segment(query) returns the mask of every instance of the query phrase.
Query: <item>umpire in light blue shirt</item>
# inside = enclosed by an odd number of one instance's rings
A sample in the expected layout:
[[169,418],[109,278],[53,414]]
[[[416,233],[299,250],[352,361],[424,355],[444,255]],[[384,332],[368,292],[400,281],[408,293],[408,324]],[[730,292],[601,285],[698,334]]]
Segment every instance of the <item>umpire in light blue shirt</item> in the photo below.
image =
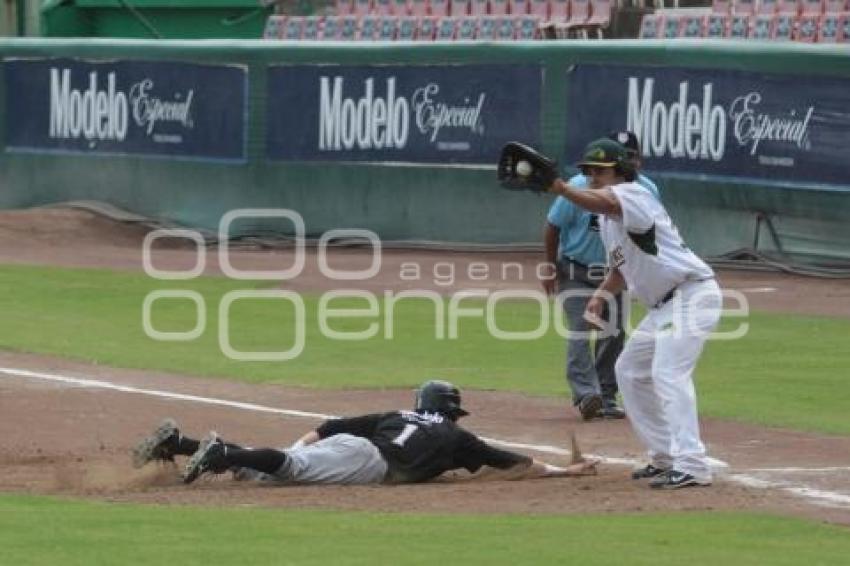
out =
[[[552,266],[549,279],[542,281],[546,292],[554,295],[556,283],[558,292],[570,290],[585,290],[580,296],[570,296],[565,299],[563,307],[571,331],[586,333],[592,328],[583,317],[587,303],[593,290],[601,283],[605,276],[606,254],[599,233],[598,216],[576,206],[562,197],[558,197],[550,208],[544,228],[545,261]],[[593,350],[590,340],[570,337],[567,342],[566,377],[572,392],[573,402],[585,420],[597,418],[619,419],[626,416],[617,403],[617,387],[614,366],[624,344],[622,296],[617,296],[617,328],[621,331],[615,336],[598,339]],[[641,165],[639,143],[634,133],[626,131],[611,132],[608,137],[624,145],[639,172]],[[639,173],[636,181],[648,189],[660,200],[658,188],[652,180]],[[587,178],[582,173],[569,178],[569,185],[580,188],[588,188]]]

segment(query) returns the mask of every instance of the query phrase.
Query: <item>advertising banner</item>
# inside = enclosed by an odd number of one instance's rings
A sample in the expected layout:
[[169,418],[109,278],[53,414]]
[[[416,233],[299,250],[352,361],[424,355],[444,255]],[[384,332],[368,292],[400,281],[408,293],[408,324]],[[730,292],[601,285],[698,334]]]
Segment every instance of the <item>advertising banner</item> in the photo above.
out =
[[626,129],[635,132],[641,144],[645,168],[652,171],[698,176],[720,176],[788,183],[847,184],[850,177],[850,162],[847,142],[850,138],[850,78],[792,75],[717,69],[606,65],[578,65],[568,72],[567,130],[566,159],[577,159],[586,143],[611,131]]
[[510,139],[539,145],[542,68],[536,65],[380,65],[358,66],[322,65],[282,65],[269,68],[267,149],[269,158],[274,160],[435,163],[468,164],[495,164],[502,145]]
[[245,160],[245,145],[247,68],[237,66],[145,61],[106,61],[100,62],[55,58],[51,59],[17,59],[4,61],[6,128],[6,149],[13,151],[151,155],[163,157],[241,161]]

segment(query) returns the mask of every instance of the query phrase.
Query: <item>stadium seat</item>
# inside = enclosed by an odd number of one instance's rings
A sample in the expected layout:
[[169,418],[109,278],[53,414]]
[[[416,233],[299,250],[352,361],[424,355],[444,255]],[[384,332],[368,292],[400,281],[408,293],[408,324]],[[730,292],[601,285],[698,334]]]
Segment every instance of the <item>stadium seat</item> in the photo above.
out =
[[283,38],[285,30],[286,17],[282,15],[270,15],[266,22],[263,33],[263,39],[271,39],[275,40]]
[[319,39],[323,40],[334,41],[338,40],[341,32],[341,21],[340,23],[341,16],[331,16],[326,18],[319,30]]
[[438,41],[451,41],[457,39],[457,32],[459,21],[457,18],[449,17],[445,17],[439,19],[436,29],[435,39]]
[[772,16],[778,12],[778,4],[777,0],[761,0],[757,2],[756,14],[761,15]]
[[404,17],[409,15],[409,4],[408,0],[391,0],[392,14],[393,14],[399,17]]
[[374,15],[385,16],[392,15],[394,8],[392,0],[373,0],[371,14]]
[[304,18],[299,16],[291,16],[286,20],[282,39],[289,40],[299,40],[302,38],[304,23]]
[[403,16],[398,19],[398,40],[403,41],[412,41],[416,40],[416,37],[419,26],[419,19],[415,17]]
[[570,4],[569,0],[550,0],[550,13],[549,20],[557,23],[566,22],[570,16]]
[[712,13],[707,16],[704,31],[704,37],[715,39],[723,38],[727,37],[731,16],[728,14]]
[[416,34],[416,41],[434,41],[438,25],[438,20],[429,16],[418,18],[419,21]]
[[529,7],[529,14],[541,18],[541,20],[546,21],[549,19],[550,8],[549,4],[549,0],[530,0]]
[[501,16],[510,14],[511,10],[511,6],[512,0],[490,0],[489,5],[489,14],[494,15]]
[[535,40],[540,38],[540,26],[543,21],[540,17],[532,15],[519,17],[516,30],[516,39],[521,40]]
[[591,13],[590,17],[585,24],[589,31],[595,32],[596,36],[601,39],[603,36],[603,30],[608,28],[611,22],[612,4],[612,0],[590,0],[590,5]]
[[339,39],[345,41],[352,41],[357,39],[358,28],[359,21],[357,17],[353,15],[350,15],[342,17],[340,25],[340,32]]
[[699,38],[703,37],[706,17],[704,13],[694,14],[686,13],[682,15],[682,20],[679,29],[679,37],[684,38]]
[[530,10],[530,0],[511,0],[510,14],[520,16],[529,14]]
[[800,8],[799,0],[777,0],[777,4],[776,9],[777,14],[781,14],[790,15],[794,17],[798,15]]
[[587,23],[590,18],[590,0],[570,0],[569,17],[565,25],[568,32],[572,32],[576,35],[587,39]]
[[353,4],[352,15],[355,15],[359,17],[363,17],[369,15],[372,10],[372,0],[353,0]]
[[811,14],[809,15],[802,15],[798,17],[795,26],[795,30],[793,36],[794,41],[806,43],[814,43],[817,38],[817,28],[820,17],[816,15]]
[[354,14],[354,5],[353,0],[335,0],[335,14],[339,16],[351,15]]
[[642,18],[640,27],[639,36],[640,39],[657,39],[661,36],[664,26],[664,22],[665,18],[662,12],[658,12],[654,13],[645,13]]
[[836,13],[825,13],[821,18],[819,22],[816,38],[817,43],[837,43],[838,41],[840,31],[839,26],[839,20],[840,14]]
[[800,8],[799,12],[800,16],[820,16],[824,11],[823,0],[800,0]]
[[734,0],[732,7],[732,13],[740,15],[753,15],[757,13],[757,0]]
[[733,14],[730,19],[727,37],[731,39],[745,39],[749,38],[750,32],[750,15]]
[[363,41],[371,41],[375,40],[378,34],[380,24],[380,20],[379,16],[367,15],[360,18],[360,24],[356,39]]
[[499,19],[496,25],[496,39],[503,41],[516,39],[517,31],[519,20],[522,16],[506,16],[499,18]]
[[451,0],[430,0],[430,15],[437,17],[456,16],[452,12],[452,4]]
[[394,16],[381,16],[378,23],[378,30],[377,39],[381,41],[395,41],[397,33],[398,19]]
[[825,14],[839,14],[850,9],[846,0],[825,0],[823,5],[823,9]]
[[422,17],[430,16],[428,0],[410,0],[408,3],[408,13],[413,16]]
[[726,14],[730,14],[732,10],[732,0],[713,0],[711,7],[712,13],[724,15]]
[[477,38],[479,21],[478,18],[467,16],[466,17],[459,18],[456,40],[466,40],[464,41],[474,40]]
[[499,16],[482,16],[477,18],[477,35],[475,35],[475,39],[494,41],[496,38],[498,24],[501,17]]
[[489,14],[489,0],[470,0],[468,5],[467,14],[471,16],[483,16]]
[[775,18],[772,36],[773,40],[778,41],[788,41],[792,40],[796,19],[793,15],[778,13]]
[[661,39],[674,39],[679,37],[679,31],[682,21],[682,15],[676,12],[671,11],[665,14],[661,35]]
[[759,14],[754,17],[752,24],[752,28],[750,36],[751,39],[765,41],[772,40],[773,36],[775,21],[775,14]]

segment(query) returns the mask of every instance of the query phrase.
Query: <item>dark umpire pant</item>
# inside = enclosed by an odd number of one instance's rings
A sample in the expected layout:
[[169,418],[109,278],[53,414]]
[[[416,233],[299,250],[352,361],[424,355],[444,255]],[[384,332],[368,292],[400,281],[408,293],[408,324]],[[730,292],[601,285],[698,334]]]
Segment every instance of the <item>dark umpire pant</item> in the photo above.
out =
[[[623,349],[625,338],[623,327],[624,316],[622,294],[616,296],[617,308],[616,326],[619,331],[616,335],[595,340],[595,350],[590,339],[571,337],[567,341],[566,379],[572,391],[573,403],[577,405],[586,395],[602,395],[607,404],[616,401],[617,385],[614,367],[616,361]],[[603,280],[597,276],[602,272],[602,267],[588,271],[588,267],[580,263],[564,258],[558,261],[558,287],[559,293],[570,290],[580,290],[587,291],[579,296],[567,296],[562,304],[570,331],[586,333],[591,330],[590,324],[584,320],[583,315],[592,292]],[[607,305],[602,318],[609,320]]]

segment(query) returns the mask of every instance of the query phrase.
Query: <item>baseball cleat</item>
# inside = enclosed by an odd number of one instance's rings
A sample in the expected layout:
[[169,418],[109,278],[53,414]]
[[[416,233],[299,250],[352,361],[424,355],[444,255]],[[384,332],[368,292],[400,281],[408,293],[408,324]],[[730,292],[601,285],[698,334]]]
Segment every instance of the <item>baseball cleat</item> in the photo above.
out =
[[152,461],[174,461],[174,445],[176,440],[179,435],[179,430],[175,420],[166,417],[153,433],[138,443],[134,448],[132,454],[132,465],[136,468],[140,468]]
[[224,462],[225,446],[218,437],[217,432],[211,431],[205,438],[201,440],[198,450],[192,455],[186,465],[183,477],[184,483],[189,484],[205,473],[211,473],[215,474],[222,473],[229,468]]
[[602,409],[600,409],[599,414],[603,419],[615,420],[622,419],[626,417],[625,411],[614,402],[606,401]]
[[677,489],[689,487],[704,487],[712,485],[710,480],[701,480],[692,475],[682,472],[674,470],[669,470],[650,481],[650,487],[656,489]]
[[630,477],[634,480],[649,479],[657,477],[669,471],[666,469],[657,467],[650,463],[643,467],[633,470]]
[[592,394],[582,398],[578,405],[579,412],[584,420],[588,421],[600,416],[600,411],[603,407],[603,401],[601,396]]

